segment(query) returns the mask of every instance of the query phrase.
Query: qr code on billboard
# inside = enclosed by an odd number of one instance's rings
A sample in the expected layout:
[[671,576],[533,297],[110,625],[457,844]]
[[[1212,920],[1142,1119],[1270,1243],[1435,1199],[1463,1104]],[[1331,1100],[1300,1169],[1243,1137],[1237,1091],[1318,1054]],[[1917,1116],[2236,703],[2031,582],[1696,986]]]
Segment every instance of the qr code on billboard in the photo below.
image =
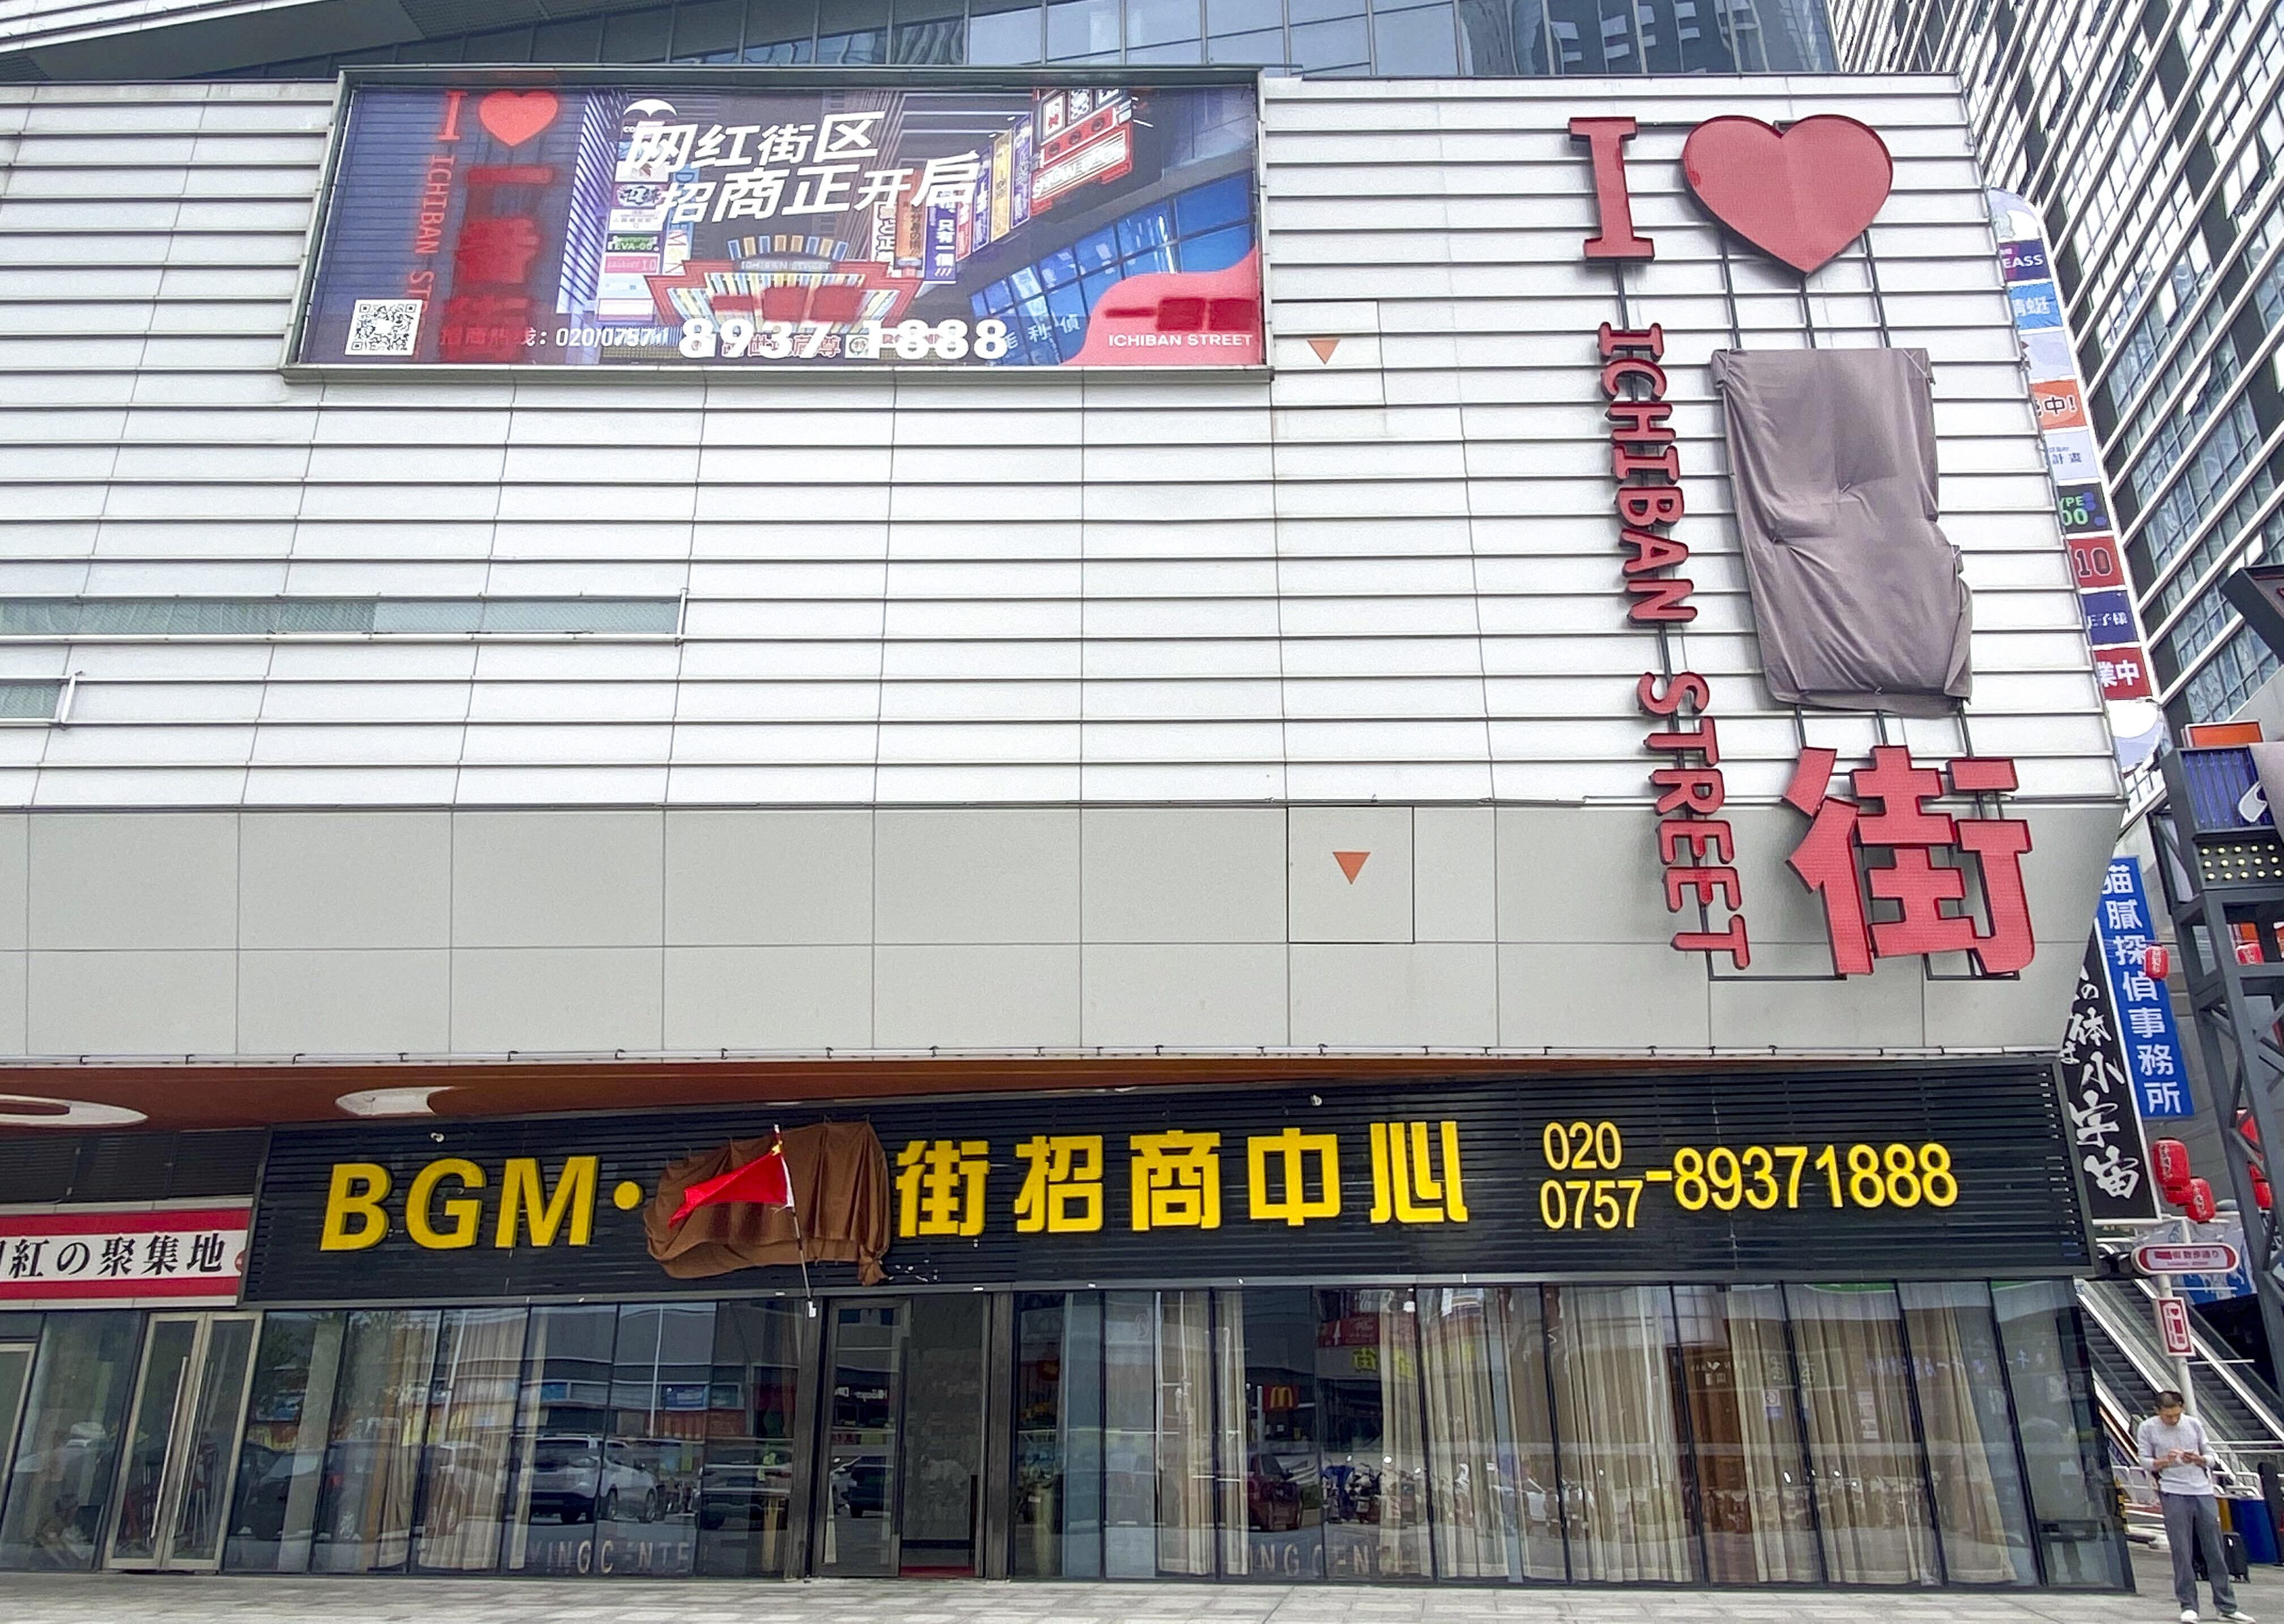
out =
[[350,355],[414,355],[423,301],[394,298],[390,300],[356,300],[344,354]]

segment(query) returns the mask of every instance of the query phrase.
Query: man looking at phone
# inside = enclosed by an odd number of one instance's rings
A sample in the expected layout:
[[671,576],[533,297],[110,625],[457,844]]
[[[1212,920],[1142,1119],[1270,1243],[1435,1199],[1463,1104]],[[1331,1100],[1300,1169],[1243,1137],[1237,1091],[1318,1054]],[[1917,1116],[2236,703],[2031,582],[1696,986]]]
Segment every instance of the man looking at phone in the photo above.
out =
[[2218,1515],[2216,1486],[2209,1443],[2200,1421],[2185,1414],[2183,1395],[2166,1389],[2155,1394],[2156,1415],[2141,1422],[2136,1435],[2137,1453],[2157,1483],[2172,1562],[2175,1595],[2183,1624],[2197,1624],[2194,1551],[2202,1549],[2216,1608],[2221,1619],[2253,1624],[2251,1616],[2237,1607]]

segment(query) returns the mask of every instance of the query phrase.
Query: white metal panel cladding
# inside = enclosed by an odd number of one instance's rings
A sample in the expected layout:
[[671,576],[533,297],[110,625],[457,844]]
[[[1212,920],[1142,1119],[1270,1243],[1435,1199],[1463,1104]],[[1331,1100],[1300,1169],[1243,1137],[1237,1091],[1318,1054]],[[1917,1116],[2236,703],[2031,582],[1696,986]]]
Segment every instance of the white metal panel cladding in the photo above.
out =
[[[332,103],[331,86],[271,83],[0,86],[0,582],[8,595],[688,596],[682,639],[397,637],[246,645],[179,640],[0,641],[0,681],[80,677],[69,728],[0,730],[0,803],[24,805],[1398,801],[1641,801],[1648,790],[1631,683],[1657,660],[1653,635],[1623,619],[1591,334],[1619,312],[1611,269],[1578,257],[1592,214],[1587,167],[1563,131],[1575,113],[1631,113],[1645,126],[1629,154],[1637,222],[1659,254],[1625,272],[1630,313],[1666,328],[1701,613],[1674,652],[1724,684],[1723,740],[1733,799],[1773,800],[1800,743],[1794,718],[1762,695],[1705,358],[1737,333],[1751,347],[1889,342],[1933,355],[1944,513],[1975,589],[1973,748],[2017,756],[2026,798],[2105,802],[2116,784],[1955,89],[1937,78],[1268,82],[1263,112],[1275,378],[1062,377],[287,381],[277,367]],[[1717,112],[1781,121],[1843,111],[1879,128],[1896,155],[1897,186],[1869,240],[1797,289],[1789,274],[1719,242],[1683,191],[1677,154],[1689,126]],[[1811,738],[1860,751],[1868,719],[1812,718]],[[1933,754],[1962,746],[1955,724],[1909,723],[1910,742]]]

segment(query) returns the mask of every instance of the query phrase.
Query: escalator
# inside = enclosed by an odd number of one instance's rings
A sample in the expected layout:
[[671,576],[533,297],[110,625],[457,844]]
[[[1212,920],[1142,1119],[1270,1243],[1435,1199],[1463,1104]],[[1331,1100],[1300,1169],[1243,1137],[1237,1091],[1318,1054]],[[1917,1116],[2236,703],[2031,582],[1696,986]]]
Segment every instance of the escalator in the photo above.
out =
[[[2139,1421],[2153,1413],[2155,1391],[2178,1385],[2172,1357],[2165,1354],[2154,1323],[2153,1293],[2141,1281],[2088,1279],[2077,1283],[2098,1395],[2113,1435],[2129,1441]],[[2251,1480],[2260,1459],[2284,1460],[2284,1402],[2218,1339],[2193,1331],[2197,1352],[2189,1361],[2190,1403],[2225,1462],[2241,1476]]]

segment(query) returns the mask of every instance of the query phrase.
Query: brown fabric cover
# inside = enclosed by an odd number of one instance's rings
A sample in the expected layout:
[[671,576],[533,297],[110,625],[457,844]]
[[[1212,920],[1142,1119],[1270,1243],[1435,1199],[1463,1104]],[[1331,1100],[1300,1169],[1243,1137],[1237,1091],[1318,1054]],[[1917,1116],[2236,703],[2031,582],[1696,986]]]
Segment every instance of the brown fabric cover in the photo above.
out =
[[1931,371],[1924,349],[1830,348],[1713,353],[1713,380],[1725,400],[1726,436],[1740,528],[1766,682],[1778,702],[1918,715],[1943,715],[1970,694],[1969,599],[1957,550],[1938,527]]
[[799,1219],[798,1244],[794,1211],[742,1202],[699,1207],[680,1227],[669,1224],[687,1187],[742,1165],[770,1149],[770,1136],[732,1142],[724,1148],[669,1164],[643,1217],[649,1253],[675,1278],[701,1278],[753,1267],[801,1264],[804,1243],[808,1260],[854,1261],[865,1285],[886,1278],[879,1261],[890,1244],[888,1178],[884,1152],[869,1122],[828,1122],[786,1131],[781,1137]]

